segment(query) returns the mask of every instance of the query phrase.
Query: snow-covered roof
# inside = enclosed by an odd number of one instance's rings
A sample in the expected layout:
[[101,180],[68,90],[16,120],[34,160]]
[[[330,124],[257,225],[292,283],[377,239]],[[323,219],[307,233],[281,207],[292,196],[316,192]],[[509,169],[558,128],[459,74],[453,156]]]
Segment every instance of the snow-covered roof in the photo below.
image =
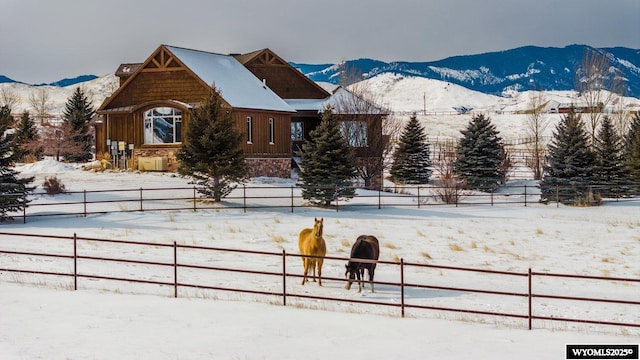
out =
[[362,98],[342,87],[337,87],[330,96],[324,99],[287,99],[285,100],[290,106],[299,111],[316,111],[321,112],[328,107],[331,107],[335,113],[342,114],[363,114],[367,113],[372,114],[385,114],[384,110],[372,104],[366,102],[366,100]]
[[234,108],[260,109],[265,110],[288,112],[296,111],[290,106],[237,60],[232,56],[170,46],[164,46],[186,66],[203,81],[209,85],[213,85],[220,91],[223,98]]
[[315,111],[320,112],[324,110],[325,106],[325,99],[285,99],[286,103],[293,108],[298,111]]

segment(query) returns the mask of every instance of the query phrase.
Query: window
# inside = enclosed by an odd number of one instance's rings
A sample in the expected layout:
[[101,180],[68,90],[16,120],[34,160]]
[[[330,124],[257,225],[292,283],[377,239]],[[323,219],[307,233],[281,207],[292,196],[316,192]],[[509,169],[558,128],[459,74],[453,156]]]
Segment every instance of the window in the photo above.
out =
[[304,139],[303,124],[302,122],[291,122],[291,141],[303,141]]
[[342,134],[348,142],[350,146],[355,147],[364,147],[368,146],[367,124],[363,121],[345,121],[340,124],[341,128]]
[[274,144],[275,142],[275,135],[274,120],[273,118],[269,118],[269,144]]
[[248,144],[252,144],[252,117],[248,116],[250,117],[247,117],[247,129],[246,134],[247,132],[247,142]]
[[166,144],[181,143],[181,135],[182,111],[178,109],[167,107],[159,107],[148,110],[144,114],[144,144]]

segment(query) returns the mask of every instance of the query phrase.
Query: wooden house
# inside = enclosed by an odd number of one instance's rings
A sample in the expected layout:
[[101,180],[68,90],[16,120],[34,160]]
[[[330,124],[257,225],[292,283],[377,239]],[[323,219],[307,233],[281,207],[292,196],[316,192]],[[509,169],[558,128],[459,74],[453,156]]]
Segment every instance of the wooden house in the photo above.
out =
[[[130,164],[146,164],[150,158],[164,159],[156,169],[172,171],[178,169],[175,154],[181,145],[183,128],[188,126],[192,110],[206,97],[213,85],[220,91],[224,104],[232,110],[237,126],[244,134],[242,146],[249,169],[249,177],[266,176],[290,178],[293,155],[321,120],[321,111],[347,93],[344,89],[331,93],[322,88],[270,50],[265,49],[246,54],[225,55],[164,45],[160,45],[143,63],[121,64],[116,73],[120,80],[120,87],[97,109],[101,119],[96,127],[96,150],[98,154],[112,152],[130,159]],[[381,119],[368,122],[363,131],[381,132]]]

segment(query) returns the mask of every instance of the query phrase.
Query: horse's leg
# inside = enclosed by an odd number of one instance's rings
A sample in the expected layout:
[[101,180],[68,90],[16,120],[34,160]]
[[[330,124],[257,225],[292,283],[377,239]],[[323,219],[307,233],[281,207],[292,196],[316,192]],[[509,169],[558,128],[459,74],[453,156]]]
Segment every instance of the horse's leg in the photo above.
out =
[[371,266],[368,271],[369,272],[369,276],[370,282],[371,292],[374,293],[374,277],[375,267],[373,266]]
[[323,263],[323,259],[318,259],[316,263],[317,264],[318,276],[318,282],[319,286],[322,286],[321,279],[322,267]]
[[313,272],[313,282],[316,282],[316,265],[317,263],[315,259],[314,259],[310,261],[309,268],[309,270],[312,274]]
[[364,275],[364,269],[361,267],[360,266],[357,270],[356,275],[357,273],[358,287],[358,292],[361,292],[363,287]]
[[307,280],[308,265],[308,261],[307,259],[303,257],[302,259],[303,265],[303,269],[304,269],[303,273],[303,277],[301,285],[304,285]]

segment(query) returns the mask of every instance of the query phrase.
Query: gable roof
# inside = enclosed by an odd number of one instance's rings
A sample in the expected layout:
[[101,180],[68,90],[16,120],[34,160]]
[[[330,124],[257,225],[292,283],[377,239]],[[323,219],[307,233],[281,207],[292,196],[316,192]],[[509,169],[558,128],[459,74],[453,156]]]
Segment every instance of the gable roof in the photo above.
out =
[[293,76],[297,78],[297,80],[313,90],[318,94],[320,98],[326,97],[330,95],[328,91],[312,80],[275,53],[270,48],[265,48],[263,49],[244,54],[236,54],[232,55],[241,63],[246,67],[250,69],[257,66],[274,66],[288,69]]
[[[215,86],[226,103],[233,108],[262,110],[293,113],[297,112],[232,56],[201,51],[165,45],[161,45],[157,50],[152,53],[142,65],[138,66],[123,84],[109,97],[103,103],[97,111],[106,111],[110,104],[136,77],[147,68],[164,67],[168,69],[175,68],[184,68],[206,87]],[[160,62],[155,57],[160,57]]]
[[205,83],[210,86],[215,86],[220,92],[225,101],[235,108],[243,108],[290,112],[296,112],[292,108],[247,69],[233,56],[213,53],[164,45],[166,49]]

